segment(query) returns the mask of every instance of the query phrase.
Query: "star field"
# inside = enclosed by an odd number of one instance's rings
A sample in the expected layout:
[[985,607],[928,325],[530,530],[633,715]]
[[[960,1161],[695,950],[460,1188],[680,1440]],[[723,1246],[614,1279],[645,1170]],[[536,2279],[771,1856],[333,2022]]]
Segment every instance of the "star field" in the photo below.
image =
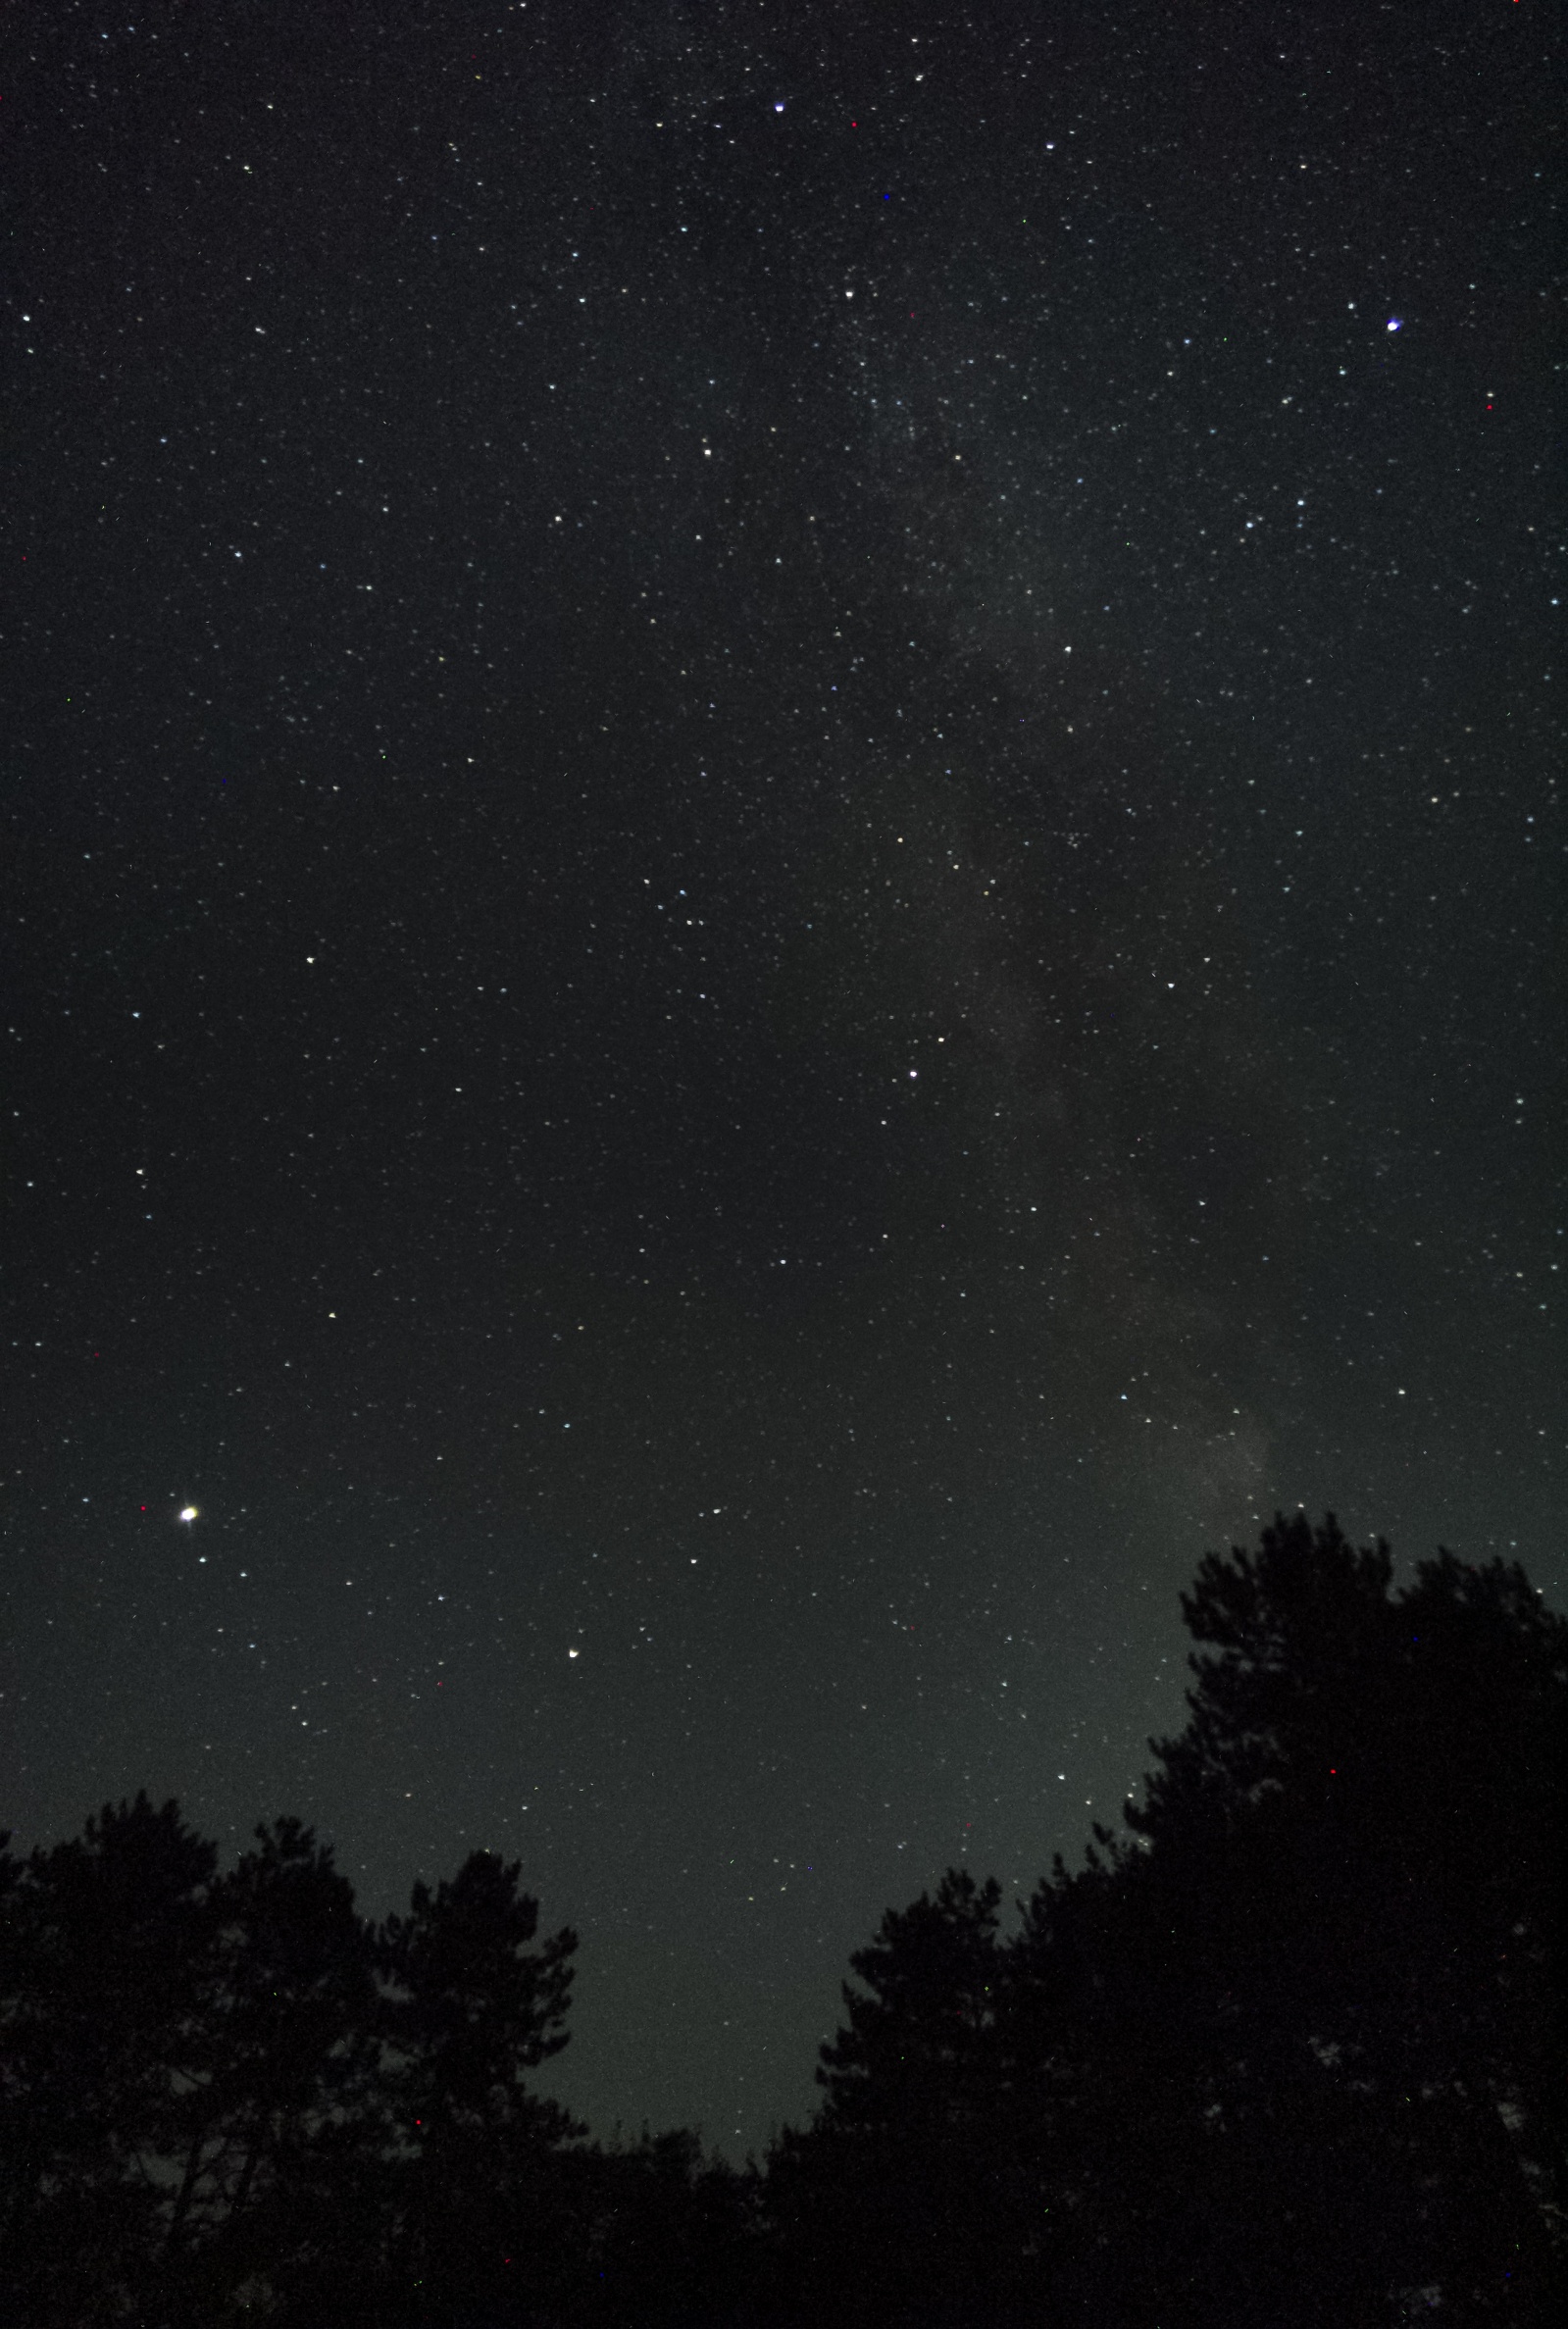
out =
[[848,1955],[882,1915],[961,1859],[1022,1890],[1123,1801],[1183,1704],[1179,1593],[1202,1552],[1300,1504],[1420,1554],[1514,1552],[1558,1600],[1548,1523],[1560,1439],[1560,1017],[1545,999],[1559,883],[1561,484],[1551,465],[1551,62],[1540,8],[1093,10],[719,6],[107,9],[23,7],[5,100],[15,160],[4,284],[10,1388],[0,1642],[0,1821],[30,1846],[142,1785],[231,1845],[280,1810],[313,1822],[378,1912],[485,1843],[584,1938],[561,2094],[596,2126],[693,2123],[737,2153],[805,2111]]

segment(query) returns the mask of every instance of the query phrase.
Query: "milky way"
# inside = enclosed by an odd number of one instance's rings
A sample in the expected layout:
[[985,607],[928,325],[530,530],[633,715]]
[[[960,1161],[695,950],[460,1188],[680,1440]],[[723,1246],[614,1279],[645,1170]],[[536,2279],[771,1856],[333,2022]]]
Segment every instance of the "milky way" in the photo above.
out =
[[128,25],[89,8],[21,10],[8,333],[11,1316],[0,1819],[30,1844],[143,1785],[231,1846],[278,1811],[314,1821],[378,1912],[487,1843],[584,1939],[562,2090],[596,2125],[692,2122],[737,2151],[805,2109],[850,1949],[958,1859],[1023,1889],[1138,1785],[1148,1736],[1182,1720],[1179,1594],[1201,1554],[1300,1504],[1419,1555],[1515,1549],[1548,1591],[1558,1392],[1557,1038],[1542,1004],[1560,865],[1545,339],[1551,81],[1538,11],[1204,11],[951,12],[464,6],[375,25],[302,6],[197,19],[162,0]]

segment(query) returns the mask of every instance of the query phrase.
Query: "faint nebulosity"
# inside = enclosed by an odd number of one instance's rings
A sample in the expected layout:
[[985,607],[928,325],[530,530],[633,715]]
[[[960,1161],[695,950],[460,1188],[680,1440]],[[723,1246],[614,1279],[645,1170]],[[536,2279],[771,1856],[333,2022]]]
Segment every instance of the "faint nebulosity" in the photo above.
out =
[[1547,1529],[1560,1411],[1560,1032],[1548,970],[1562,852],[1548,338],[1552,79],[1540,9],[1023,8],[603,5],[188,9],[14,11],[6,338],[9,1338],[1,1820],[30,1846],[143,1786],[232,1845],[282,1811],[314,1823],[376,1912],[490,1844],[583,1944],[562,2096],[596,2125],[691,2122],[737,2154],[805,2110],[846,1960],[884,1912],[960,1862],[1020,1892],[1117,1807],[1183,1708],[1179,1592],[1201,1554],[1301,1505],[1419,1554],[1516,1555],[1559,1601]]

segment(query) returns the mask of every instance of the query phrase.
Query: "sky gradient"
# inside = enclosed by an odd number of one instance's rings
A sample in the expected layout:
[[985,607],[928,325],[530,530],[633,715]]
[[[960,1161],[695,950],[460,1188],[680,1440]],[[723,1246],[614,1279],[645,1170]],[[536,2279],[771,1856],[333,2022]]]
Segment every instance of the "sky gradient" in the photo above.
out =
[[694,2123],[736,2155],[805,2110],[851,1948],[954,1861],[1022,1889],[1119,1804],[1184,1709],[1179,1594],[1203,1553],[1300,1504],[1418,1556],[1515,1554],[1560,1605],[1562,1147],[1560,475],[1552,466],[1553,23],[1542,6],[897,9],[786,6],[64,6],[13,13],[4,283],[8,1441],[0,1577],[0,1821],[30,1846],[143,1785],[231,1848],[278,1811],[314,1822],[378,1913],[482,1844],[522,1860],[546,1921],[583,1936],[563,2095],[595,2125]]

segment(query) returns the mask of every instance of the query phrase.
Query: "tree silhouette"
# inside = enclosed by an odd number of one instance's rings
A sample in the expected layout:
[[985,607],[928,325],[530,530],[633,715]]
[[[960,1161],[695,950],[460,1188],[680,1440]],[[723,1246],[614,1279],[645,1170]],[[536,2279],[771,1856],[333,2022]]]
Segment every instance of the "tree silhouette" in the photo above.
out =
[[213,1937],[205,1971],[201,2022],[172,2134],[180,2175],[164,2248],[163,2304],[171,2317],[208,2318],[220,2291],[272,2275],[285,2258],[294,2282],[341,2246],[344,2174],[373,2157],[385,2115],[377,2109],[378,2005],[372,1931],[355,1912],[351,1886],[333,1867],[331,1851],[292,1818],[256,1830],[256,1845],[212,1891]]
[[999,1971],[996,1934],[1000,1887],[956,1869],[907,1909],[887,1911],[876,1940],[850,1959],[861,1988],[843,1987],[847,2025],[823,2049],[817,2076],[826,2100],[808,2133],[783,2137],[770,2161],[770,2203],[780,2245],[793,2269],[790,2302],[802,2317],[968,2320],[992,2282],[997,2228],[1005,2203],[994,2140],[998,2085],[995,2041]]
[[298,1820],[279,1820],[223,1876],[214,1847],[142,1796],[89,1819],[83,1836],[20,1861],[0,1848],[0,2258],[11,2320],[41,2325],[154,2320],[172,2329],[219,2320],[238,2302],[280,2322],[455,2319],[501,2255],[524,2262],[534,2286],[572,2257],[547,2163],[580,2128],[527,2086],[526,2074],[562,2047],[575,1938],[565,1931],[533,1949],[537,1904],[519,1890],[519,1868],[475,1853],[449,1884],[415,1888],[411,1912],[376,1933],[355,1913],[351,1887]]
[[842,1989],[849,2026],[824,2048],[817,2082],[827,2090],[826,2122],[856,2134],[901,2140],[917,2127],[968,2122],[983,2104],[986,2067],[985,2039],[994,2020],[996,1986],[995,1939],[1001,1889],[993,1878],[979,1886],[968,1871],[948,1871],[934,1899],[924,1895],[906,1911],[888,1910],[875,1943],[851,1956],[851,1965],[864,1990]]
[[996,2318],[1128,2329],[1387,2329],[1425,2314],[1532,2323],[1560,2317],[1565,2242],[1563,1981],[1568,1923],[1568,1630],[1514,1565],[1469,1566],[1442,1552],[1397,1591],[1387,1545],[1351,1546],[1333,1521],[1277,1520],[1257,1549],[1205,1557],[1182,1608],[1195,1643],[1187,1727],[1156,1744],[1143,1798],[1070,1870],[1059,1857],[1003,1939],[998,1886],[953,1870],[853,1954],[842,2029],[821,2051],[819,2112],[774,2145],[765,2177],[724,2169],[683,2132],[602,2150],[531,2082],[565,2043],[576,1936],[543,1938],[519,1867],[481,1852],[378,1929],[363,1921],[329,1850],[295,1820],[275,1821],[227,1874],[171,1802],[107,1805],[77,1839],[17,1858],[0,1837],[0,2279],[7,2329],[189,2329],[257,2318],[290,2329],[966,2329]]
[[519,1889],[521,1866],[476,1851],[450,1882],[415,1886],[410,1915],[388,1919],[379,1944],[383,1979],[389,1984],[381,2021],[388,2049],[383,2079],[397,2127],[399,2198],[392,2243],[395,2283],[417,2319],[465,2318],[470,2308],[504,2306],[510,2319],[547,2318],[570,2269],[571,2187],[558,2171],[557,2152],[584,2131],[559,2105],[534,2094],[525,2075],[563,2049],[577,1937],[565,1928],[535,1949],[537,1902]]
[[173,1801],[157,1809],[141,1795],[87,1820],[84,1835],[9,1865],[0,1906],[0,2245],[5,2281],[24,2319],[77,2324],[120,2318],[145,2286],[168,2238],[174,2182],[171,2165],[185,2093],[200,2075],[203,1982],[214,1931],[212,1893],[217,1848],[186,1830]]
[[[1128,1822],[1149,1848],[1145,1896],[1180,1939],[1171,1981],[1211,2080],[1217,2122],[1255,2165],[1242,2187],[1245,2224],[1256,2223],[1258,2178],[1318,2200],[1313,2239],[1335,2222],[1332,2248],[1291,2267],[1300,2303],[1316,2277],[1340,2309],[1369,2292],[1441,2287],[1448,2304],[1522,2302],[1551,2274],[1551,2201],[1561,2210],[1561,2086],[1542,2069],[1562,1977],[1563,1713],[1568,1702],[1568,1625],[1544,1608],[1517,1564],[1472,1568],[1442,1553],[1394,1595],[1389,1547],[1351,1548],[1330,1515],[1323,1527],[1278,1519],[1257,1551],[1205,1559],[1183,1612],[1198,1644],[1188,1731],[1159,1746],[1145,1799]],[[1256,2256],[1261,2280],[1291,2244],[1276,2236]]]
[[1393,2323],[1437,2303],[1458,2317],[1546,2319],[1562,2265],[1564,1758],[1568,1634],[1516,1566],[1470,1567],[1442,1553],[1395,1595],[1388,1546],[1351,1547],[1333,1520],[1277,1519],[1257,1551],[1206,1557],[1182,1607],[1198,1648],[1187,1729],[1163,1743],[1124,1838],[1099,1828],[1085,1866],[1041,1881],[1012,1941],[995,1945],[967,1875],[885,1921],[877,1945],[852,1961],[873,1995],[846,1994],[849,2022],[824,2055],[825,2103],[812,2128],[780,2144],[770,2170],[771,2225],[812,2311],[825,2321],[956,2322],[989,2309],[1161,2329]]
[[704,2158],[697,2137],[684,2129],[654,2136],[645,2130],[637,2143],[578,2154],[579,2236],[586,2270],[579,2296],[582,2311],[563,2315],[597,2329],[734,2329],[753,2318],[750,2298],[757,2255],[758,2175]]

